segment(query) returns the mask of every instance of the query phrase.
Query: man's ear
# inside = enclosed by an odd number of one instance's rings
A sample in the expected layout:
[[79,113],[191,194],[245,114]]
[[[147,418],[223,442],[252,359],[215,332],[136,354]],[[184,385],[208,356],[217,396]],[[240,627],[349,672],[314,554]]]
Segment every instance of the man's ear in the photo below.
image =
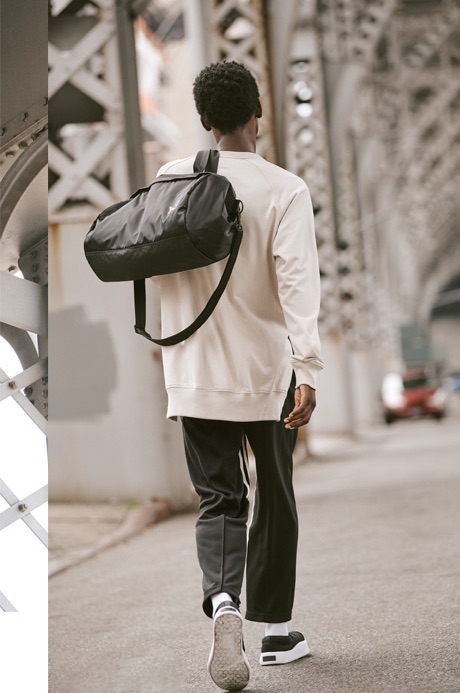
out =
[[258,101],[255,113],[256,118],[261,118],[262,116],[262,109],[261,104],[259,99]]
[[204,129],[209,132],[212,128],[211,127],[203,118],[204,117],[200,117],[200,121]]

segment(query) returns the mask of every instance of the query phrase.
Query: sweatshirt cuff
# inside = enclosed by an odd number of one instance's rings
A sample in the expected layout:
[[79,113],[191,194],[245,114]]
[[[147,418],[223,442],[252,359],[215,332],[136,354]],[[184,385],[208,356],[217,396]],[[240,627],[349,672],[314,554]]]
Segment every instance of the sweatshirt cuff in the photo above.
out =
[[310,364],[304,363],[296,362],[292,365],[294,370],[296,379],[296,387],[302,384],[306,384],[313,389],[316,390],[316,385],[317,375],[320,369],[312,367]]

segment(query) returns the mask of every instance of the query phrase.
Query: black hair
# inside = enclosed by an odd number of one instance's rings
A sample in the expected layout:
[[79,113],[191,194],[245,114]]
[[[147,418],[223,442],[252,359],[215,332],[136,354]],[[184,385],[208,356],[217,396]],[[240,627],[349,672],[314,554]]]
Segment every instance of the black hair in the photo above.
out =
[[193,87],[193,93],[198,113],[207,125],[216,128],[225,134],[245,125],[260,108],[259,91],[255,78],[243,64],[233,61],[225,61],[218,63],[213,63],[203,69],[196,78]]

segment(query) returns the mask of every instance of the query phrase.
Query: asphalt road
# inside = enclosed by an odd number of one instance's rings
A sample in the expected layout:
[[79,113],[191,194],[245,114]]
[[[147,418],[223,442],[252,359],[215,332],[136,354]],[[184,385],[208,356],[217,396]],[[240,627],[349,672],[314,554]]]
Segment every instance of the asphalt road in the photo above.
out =
[[[247,693],[458,693],[460,689],[460,543],[459,539],[460,489],[460,419],[450,419],[440,422],[413,421],[374,431],[363,439],[323,458],[296,468],[295,479],[301,530],[295,614],[292,627],[305,633],[314,655],[287,666],[262,668],[257,664],[263,625],[246,623],[245,640],[252,671]],[[201,613],[200,574],[195,556],[193,515],[173,517],[145,531],[139,536],[53,578],[50,583],[49,625],[51,669],[49,693],[211,693],[219,690],[208,677],[206,665],[210,644],[210,622]]]

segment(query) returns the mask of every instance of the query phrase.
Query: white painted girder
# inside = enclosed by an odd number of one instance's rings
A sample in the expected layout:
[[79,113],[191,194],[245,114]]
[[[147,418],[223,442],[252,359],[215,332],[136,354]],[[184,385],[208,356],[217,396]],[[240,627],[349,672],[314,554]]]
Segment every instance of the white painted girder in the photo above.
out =
[[47,502],[48,498],[48,487],[45,486],[33,492],[23,499],[18,499],[1,478],[0,481],[0,494],[11,506],[0,513],[0,530],[4,529],[17,520],[22,520],[44,545],[46,548],[48,545],[48,539],[47,532],[31,513],[40,506]]
[[[47,419],[43,415],[24,394],[16,389],[10,396],[22,409],[44,434],[47,435],[48,427]],[[10,380],[9,376],[0,367],[0,383],[6,382]]]
[[47,291],[46,287],[15,276],[5,271],[0,271],[0,292],[2,299],[0,303],[0,321],[26,331],[38,334],[46,334],[47,326]]
[[17,610],[2,592],[0,590],[0,609],[4,612],[17,612]]
[[46,358],[37,362],[20,373],[4,381],[0,381],[0,401],[34,383],[38,380],[46,376],[48,372],[48,359]]

